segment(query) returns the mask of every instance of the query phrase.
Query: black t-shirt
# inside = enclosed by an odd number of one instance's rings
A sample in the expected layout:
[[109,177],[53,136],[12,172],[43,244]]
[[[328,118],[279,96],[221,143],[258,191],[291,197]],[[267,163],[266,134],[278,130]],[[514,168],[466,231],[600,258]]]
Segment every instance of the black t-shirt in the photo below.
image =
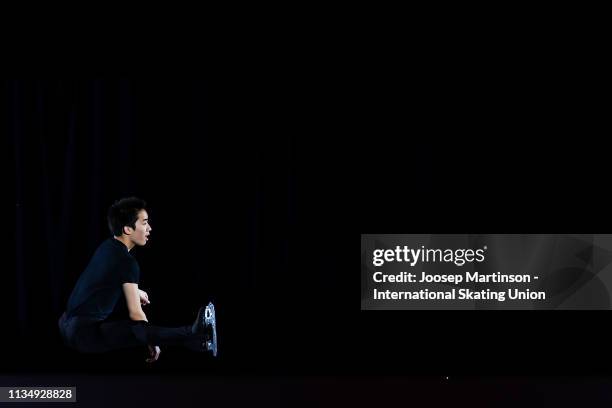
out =
[[78,280],[67,303],[67,317],[78,316],[104,320],[112,313],[119,300],[123,295],[122,283],[138,283],[140,272],[138,263],[129,253],[127,247],[121,242],[111,237],[100,245],[94,254],[89,264]]

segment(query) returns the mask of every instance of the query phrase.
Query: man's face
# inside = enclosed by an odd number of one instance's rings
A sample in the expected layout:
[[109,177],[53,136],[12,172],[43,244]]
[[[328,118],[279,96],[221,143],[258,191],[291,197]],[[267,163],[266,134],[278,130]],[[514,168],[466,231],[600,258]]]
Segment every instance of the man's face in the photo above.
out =
[[148,221],[148,214],[145,210],[141,210],[138,215],[138,219],[135,224],[135,229],[133,229],[128,227],[124,228],[133,232],[129,236],[131,241],[135,244],[140,246],[144,246],[148,241],[148,237],[152,229]]

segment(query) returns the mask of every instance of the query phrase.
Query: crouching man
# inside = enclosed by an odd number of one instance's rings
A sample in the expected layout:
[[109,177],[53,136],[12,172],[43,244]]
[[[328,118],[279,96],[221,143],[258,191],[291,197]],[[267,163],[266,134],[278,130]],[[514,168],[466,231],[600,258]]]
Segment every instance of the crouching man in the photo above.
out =
[[[104,241],[97,249],[88,265],[79,278],[69,298],[66,310],[59,320],[60,333],[65,344],[80,352],[91,353],[98,353],[126,347],[147,346],[149,350],[148,362],[158,361],[161,350],[160,346],[173,345],[182,346],[198,352],[210,351],[213,355],[217,355],[215,311],[212,303],[199,309],[195,322],[189,326],[170,328],[151,325],[142,307],[150,303],[147,293],[138,288],[140,271],[137,261],[129,252],[136,246],[145,246],[152,230],[145,207],[146,203],[141,199],[130,197],[115,202],[108,211],[108,224],[113,236]],[[123,297],[129,312],[129,319],[113,321],[107,319]]]

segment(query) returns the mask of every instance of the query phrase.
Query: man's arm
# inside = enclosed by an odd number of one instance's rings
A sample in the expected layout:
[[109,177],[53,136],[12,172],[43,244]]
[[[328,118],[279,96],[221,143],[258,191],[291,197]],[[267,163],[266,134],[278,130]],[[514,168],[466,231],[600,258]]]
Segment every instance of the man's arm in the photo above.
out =
[[[147,293],[138,289],[138,284],[134,283],[123,283],[123,290],[126,300],[130,319],[136,321],[148,321],[145,314],[142,309],[141,304],[149,304]],[[146,360],[148,363],[152,363],[158,360],[161,351],[159,346],[149,345],[148,344],[149,356]]]
[[123,291],[125,296],[129,314],[130,319],[136,321],[148,321],[145,314],[142,309],[139,291],[138,284],[134,283],[123,283]]

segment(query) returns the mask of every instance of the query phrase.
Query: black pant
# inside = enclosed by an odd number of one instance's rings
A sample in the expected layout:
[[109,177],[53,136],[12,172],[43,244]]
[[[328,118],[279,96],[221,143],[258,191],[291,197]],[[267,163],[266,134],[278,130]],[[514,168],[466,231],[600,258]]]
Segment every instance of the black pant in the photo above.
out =
[[58,321],[61,336],[66,345],[80,352],[91,353],[98,353],[123,348],[147,345],[175,345],[182,346],[195,351],[206,351],[202,344],[205,340],[203,334],[193,334],[190,326],[171,328],[154,326],[145,321],[133,321],[129,320],[115,321],[107,321],[75,316],[68,318],[65,312]]

